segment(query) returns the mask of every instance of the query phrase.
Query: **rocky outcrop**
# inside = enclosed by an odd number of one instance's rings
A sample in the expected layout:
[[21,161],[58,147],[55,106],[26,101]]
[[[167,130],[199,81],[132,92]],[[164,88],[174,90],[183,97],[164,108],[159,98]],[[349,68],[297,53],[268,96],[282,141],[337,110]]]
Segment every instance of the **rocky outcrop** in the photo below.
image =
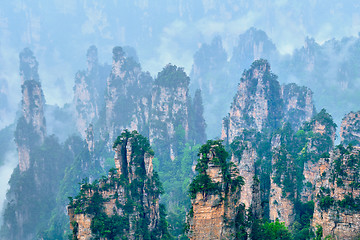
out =
[[265,32],[252,27],[245,32],[239,36],[238,45],[234,48],[231,60],[230,61],[233,67],[237,72],[241,71],[251,65],[253,61],[261,59],[266,59],[273,60],[277,53],[276,47],[272,41],[268,37]]
[[106,65],[100,65],[98,62],[98,57],[97,48],[94,46],[90,46],[87,52],[87,70],[79,71],[75,74],[74,96],[73,102],[75,109],[75,117],[77,130],[82,136],[83,138],[87,137],[85,131],[89,124],[93,124],[97,122],[99,118],[100,111],[104,104],[103,97],[104,86],[106,85],[106,78],[108,74],[108,70]]
[[72,201],[68,207],[68,213],[70,217],[71,228],[75,239],[91,239],[95,237],[100,237],[103,239],[113,239],[117,237],[125,237],[128,239],[146,239],[150,236],[155,239],[159,239],[165,234],[167,234],[166,221],[160,219],[165,217],[159,205],[159,199],[160,189],[157,174],[153,172],[152,160],[154,154],[150,147],[149,142],[135,131],[131,132],[125,131],[117,139],[114,144],[116,169],[110,170],[109,176],[91,184],[85,183],[81,188],[80,194]]
[[360,151],[359,147],[351,147],[345,148],[340,145],[337,149],[330,154],[328,158],[323,158],[316,164],[312,165],[312,170],[313,174],[311,179],[313,180],[313,196],[316,196],[314,214],[312,224],[314,228],[322,226],[324,236],[331,235],[338,239],[354,239],[360,236],[360,211],[359,207],[360,199],[360,184],[358,176],[359,167]]
[[35,57],[32,52],[29,48],[25,48],[20,54],[19,56],[20,62],[20,74],[21,84],[24,84],[25,81],[30,80],[34,80],[38,82],[39,82],[38,65],[39,65]]
[[313,95],[312,91],[308,88],[303,86],[299,86],[293,83],[287,84],[281,87],[282,98],[284,102],[284,117],[283,122],[287,122],[291,124],[294,129],[299,129],[304,121],[309,121],[313,117],[316,112],[312,97]]
[[146,124],[149,120],[149,110],[151,103],[149,99],[152,83],[152,79],[149,73],[142,72],[140,64],[130,57],[126,57],[125,53],[121,47],[115,47],[113,50],[113,60],[111,73],[107,80],[107,84],[105,102],[105,123],[107,131],[109,135],[109,142],[112,142],[116,136],[120,134],[123,129],[128,128],[132,130],[137,130],[147,136],[147,129]]
[[237,93],[231,106],[230,112],[223,122],[223,126],[221,138],[230,143],[236,136],[240,135],[246,129],[254,129],[258,131],[261,131],[266,128],[276,129],[280,126],[280,122],[283,116],[282,106],[283,102],[281,98],[281,89],[275,75],[271,73],[270,66],[266,60],[259,60],[254,62],[249,70],[244,72],[239,84]]
[[244,72],[239,84],[238,89],[231,106],[229,115],[224,118],[221,138],[231,143],[236,136],[240,135],[246,129],[254,129],[259,132],[266,131],[271,132],[281,127],[284,123],[289,122],[296,130],[300,127],[303,121],[309,121],[316,111],[312,99],[312,91],[305,87],[300,87],[294,84],[283,85],[281,88],[276,76],[271,72],[269,63],[265,60],[261,59],[256,61],[252,64],[250,69]]
[[77,72],[75,76],[74,95],[74,101],[73,99],[75,110],[76,108],[75,115],[76,123],[78,131],[85,138],[85,131],[88,125],[93,122],[96,121],[99,115],[99,107],[97,103],[98,94],[93,82],[98,81],[99,76],[98,67],[97,48],[93,46],[88,49],[87,56],[87,71],[81,71]]
[[238,200],[240,196],[241,187],[243,183],[243,179],[236,170],[234,166],[226,162],[227,154],[219,141],[208,141],[208,143],[202,146],[199,152],[199,158],[196,168],[198,174],[193,180],[190,186],[191,199],[192,208],[188,216],[188,235],[190,239],[228,239],[233,237],[241,231],[237,228],[242,224],[238,220],[243,218],[245,213],[243,205]]
[[262,195],[260,190],[259,173],[260,168],[256,163],[260,157],[258,153],[258,147],[259,142],[255,141],[256,137],[254,132],[247,132],[242,135],[237,137],[230,145],[231,154],[231,162],[234,163],[240,176],[242,177],[245,183],[242,187],[241,195],[239,201],[244,205],[245,209],[251,209],[250,214],[255,218],[259,217],[260,219],[263,214],[263,208],[261,207],[261,203]]
[[[285,174],[279,173],[280,169],[285,172],[290,173],[294,172],[294,165],[292,157],[287,151],[280,146],[272,149],[273,153],[272,163],[271,164],[273,167],[273,170],[270,176],[270,191],[269,204],[270,214],[269,216],[270,220],[275,221],[277,218],[280,222],[284,222],[286,226],[290,225],[294,222],[295,218],[295,214],[294,203],[291,199],[296,199],[296,193],[291,192],[287,192],[284,188],[282,182],[286,181],[291,182],[296,182],[294,175],[290,174]],[[280,165],[287,167],[285,170],[273,166]],[[282,160],[283,162],[285,157],[287,163],[280,163]],[[279,175],[281,176],[279,180]],[[295,194],[291,196],[291,194]]]
[[222,70],[221,69],[225,66],[227,62],[227,53],[223,47],[221,38],[218,36],[212,40],[211,44],[202,44],[199,50],[195,53],[194,58],[194,64],[192,68],[191,77],[194,81],[192,84],[194,84],[196,88],[200,89],[208,95],[211,95],[218,91],[217,87],[220,83],[216,81],[219,79],[210,78],[209,80],[208,76],[209,72]]
[[46,124],[44,114],[44,107],[45,101],[38,75],[38,63],[30,49],[24,49],[20,54],[20,74],[22,82],[22,116],[18,121],[15,136],[15,140],[17,145],[19,157],[19,167],[21,172],[26,171],[30,166],[30,153],[34,146],[38,146],[43,143],[46,135]]
[[149,126],[149,137],[151,144],[167,146],[162,148],[162,151],[173,160],[174,160],[177,155],[178,150],[176,144],[176,134],[180,134],[183,132],[187,141],[189,138],[189,118],[190,106],[189,90],[188,88],[190,80],[182,68],[179,68],[174,65],[169,64],[160,72],[155,80],[151,97],[151,110]]
[[345,116],[342,121],[340,131],[340,135],[341,141],[343,144],[347,144],[352,143],[350,144],[359,146],[360,144],[360,112],[351,112]]

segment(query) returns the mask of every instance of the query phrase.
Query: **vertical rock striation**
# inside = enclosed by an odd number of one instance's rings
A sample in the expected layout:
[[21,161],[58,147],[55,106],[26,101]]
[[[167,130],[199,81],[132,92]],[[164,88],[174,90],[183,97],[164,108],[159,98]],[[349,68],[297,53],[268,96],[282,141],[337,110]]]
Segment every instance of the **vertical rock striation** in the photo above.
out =
[[351,147],[345,148],[340,145],[337,149],[330,154],[329,158],[324,158],[312,167],[312,171],[315,173],[313,179],[314,183],[313,196],[316,196],[314,214],[312,224],[314,228],[322,226],[324,236],[331,235],[339,239],[349,240],[358,238],[360,234],[360,210],[359,206],[360,202],[360,183],[358,175],[360,160],[360,147]]
[[198,174],[193,180],[190,186],[191,201],[192,207],[188,216],[188,235],[191,240],[206,239],[230,239],[239,234],[243,233],[242,229],[238,229],[241,225],[240,219],[244,218],[245,210],[243,205],[238,200],[240,196],[241,187],[243,184],[243,179],[236,170],[234,166],[226,161],[228,155],[220,141],[209,141],[200,148],[198,162],[196,168]]
[[106,76],[108,76],[108,67],[105,65],[100,65],[98,62],[98,57],[97,48],[94,46],[90,46],[87,52],[87,69],[82,71],[78,71],[75,76],[74,95],[73,103],[75,108],[75,112],[76,126],[78,131],[82,136],[83,138],[87,137],[85,131],[90,124],[95,124],[99,120],[101,108],[103,107],[104,101],[104,87],[106,84]]
[[304,121],[309,121],[311,117],[315,114],[315,107],[312,100],[312,91],[305,87],[300,87],[294,84],[283,85],[282,88],[277,80],[277,76],[272,73],[269,64],[266,60],[261,59],[256,61],[252,64],[250,69],[244,72],[239,84],[238,89],[231,106],[229,115],[224,118],[221,138],[231,143],[236,136],[240,135],[246,129],[254,129],[260,132],[267,131],[272,132],[281,127],[285,122],[289,122],[297,130]]
[[149,108],[151,105],[149,98],[152,85],[152,79],[149,73],[145,73],[141,71],[141,66],[131,57],[126,57],[125,53],[121,47],[115,47],[113,50],[113,60],[111,73],[107,80],[107,84],[105,100],[105,123],[109,136],[109,142],[112,142],[116,136],[120,134],[123,129],[127,128],[140,131],[147,136],[147,123],[149,120]]
[[282,98],[284,102],[284,117],[283,122],[287,122],[291,124],[294,129],[299,129],[302,123],[311,119],[314,115],[316,113],[315,106],[312,99],[313,93],[309,88],[303,86],[299,86],[293,83],[292,83],[281,86]]
[[70,204],[68,209],[73,237],[77,239],[90,239],[100,237],[103,239],[113,239],[117,237],[125,237],[129,239],[160,239],[167,231],[164,219],[164,212],[159,204],[160,187],[157,174],[153,172],[152,160],[154,154],[147,139],[140,135],[135,131],[132,132],[124,131],[117,139],[114,144],[115,154],[115,163],[116,169],[110,170],[109,176],[91,184],[86,184],[82,185],[80,193]]
[[17,145],[19,157],[19,167],[21,172],[26,171],[30,166],[30,153],[34,146],[38,146],[43,143],[46,135],[46,124],[44,114],[44,107],[45,101],[38,75],[38,63],[30,49],[24,49],[20,54],[20,73],[22,85],[22,115],[18,121],[15,136],[15,140]]
[[184,134],[184,139],[189,140],[189,119],[190,105],[189,90],[188,88],[190,80],[182,68],[179,68],[174,65],[169,64],[160,72],[155,80],[151,97],[151,110],[149,126],[149,137],[151,144],[154,144],[158,146],[162,146],[162,151],[173,160],[178,154],[176,134]]
[[279,83],[276,79],[277,78],[270,70],[270,66],[266,60],[259,60],[254,62],[249,70],[245,71],[241,79],[238,87],[238,91],[231,106],[229,115],[225,118],[221,137],[231,143],[236,136],[239,135],[246,129],[254,129],[261,132],[265,128],[275,129],[280,127],[280,122],[283,116],[282,107],[283,109],[283,102],[281,98],[281,89]]

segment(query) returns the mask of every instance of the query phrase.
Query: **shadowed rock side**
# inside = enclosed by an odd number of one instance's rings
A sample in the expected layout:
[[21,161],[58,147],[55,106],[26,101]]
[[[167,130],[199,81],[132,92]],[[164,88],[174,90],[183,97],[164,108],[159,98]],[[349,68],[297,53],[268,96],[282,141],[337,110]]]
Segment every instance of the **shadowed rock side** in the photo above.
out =
[[115,151],[115,169],[111,169],[108,176],[92,183],[86,183],[82,185],[80,193],[74,200],[71,200],[68,210],[69,217],[74,239],[91,239],[95,238],[108,239],[115,239],[120,237],[130,239],[158,239],[170,237],[167,231],[167,226],[163,206],[159,205],[159,197],[161,190],[161,186],[157,174],[153,170],[152,161],[154,154],[150,147],[148,140],[134,131],[131,133],[125,130],[116,140],[113,147]]
[[[334,150],[336,126],[332,118],[323,108],[317,115],[312,100],[312,93],[309,89],[292,84],[285,85],[280,88],[266,61],[260,60],[253,63],[251,69],[245,72],[240,82],[238,92],[234,99],[229,116],[224,119],[222,137],[226,140],[232,154],[230,159],[237,167],[239,173],[245,182],[239,199],[248,213],[243,226],[248,230],[248,237],[253,238],[260,229],[255,226],[262,222],[279,220],[292,231],[294,239],[309,237],[316,232],[324,237],[329,235],[339,239],[353,239],[359,235],[358,223],[360,198],[357,189],[358,181],[357,166],[359,162],[359,149],[351,145],[347,147],[339,146]],[[356,134],[359,128],[357,119],[358,113],[350,113],[344,118],[341,133],[343,143],[357,143]],[[273,112],[277,112],[277,116],[271,116]]]

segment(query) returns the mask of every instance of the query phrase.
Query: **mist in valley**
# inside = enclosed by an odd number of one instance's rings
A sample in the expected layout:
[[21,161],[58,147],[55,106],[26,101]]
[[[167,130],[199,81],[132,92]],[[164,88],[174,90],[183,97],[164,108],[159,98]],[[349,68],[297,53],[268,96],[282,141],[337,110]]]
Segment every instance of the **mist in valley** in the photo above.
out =
[[[90,178],[99,177],[110,169],[113,156],[111,134],[120,135],[119,128],[108,128],[107,107],[113,92],[107,90],[111,84],[111,78],[116,79],[114,47],[121,46],[126,59],[130,59],[127,66],[132,71],[129,77],[140,78],[123,93],[125,99],[137,103],[131,90],[144,97],[157,89],[150,87],[159,83],[160,74],[170,63],[180,68],[176,70],[180,77],[183,71],[190,78],[188,98],[185,102],[189,110],[189,119],[200,119],[194,112],[203,111],[206,127],[206,132],[193,137],[191,141],[197,144],[204,140],[205,133],[207,139],[221,139],[223,119],[227,117],[241,78],[244,71],[250,68],[254,60],[266,59],[281,85],[291,83],[311,88],[317,113],[325,108],[337,125],[337,143],[340,142],[339,131],[342,120],[346,113],[360,111],[360,3],[354,0],[338,1],[291,1],[287,0],[219,1],[212,0],[192,1],[188,0],[162,1],[137,0],[133,1],[57,0],[16,0],[0,2],[0,186],[1,225],[8,201],[17,197],[13,191],[6,200],[11,174],[19,176],[18,149],[14,138],[21,139],[16,126],[23,113],[24,104],[19,55],[25,48],[29,48],[38,63],[38,73],[43,93],[46,129],[45,140],[41,140],[42,147],[31,154],[41,159],[41,153],[60,148],[62,152],[44,159],[50,163],[55,160],[68,165],[54,167],[54,171],[63,171],[55,175],[60,186],[49,214],[42,221],[48,217],[54,227],[58,217],[63,222],[67,197],[60,194],[74,194],[75,190],[65,191],[72,184],[78,185],[70,176],[76,167],[85,166],[84,175],[89,172]],[[90,121],[95,130],[92,137],[100,143],[94,147],[100,153],[94,159],[94,167],[90,164],[85,164],[79,146],[89,146],[89,124],[79,114],[79,100],[92,104],[81,106],[89,110],[92,105],[96,116]],[[199,146],[186,144],[185,140],[182,144],[170,143],[170,156],[176,156],[175,152],[184,158],[195,157]],[[82,81],[81,86],[91,86],[96,90],[84,93],[80,98],[74,97],[75,85]],[[160,173],[160,178],[166,175],[159,159],[155,156],[154,169]],[[171,215],[182,202],[170,207],[169,219],[176,219],[180,216]],[[90,46],[96,46],[96,59],[91,59],[88,50]],[[164,201],[172,201],[172,188],[164,183],[171,193],[163,197]],[[52,239],[54,230],[48,229],[43,239]],[[189,200],[184,198],[185,206],[181,213],[188,211]],[[187,178],[182,185],[184,193],[191,178]],[[176,128],[171,130],[178,137],[184,133]],[[46,177],[41,175],[33,181],[37,184]],[[139,133],[151,137],[151,129]],[[142,110],[146,108],[145,97],[141,101]],[[201,102],[195,91],[201,89]],[[162,145],[155,140],[155,151]],[[173,224],[175,234],[181,228]],[[107,151],[101,155],[97,146]],[[36,163],[45,170],[47,164]],[[195,166],[191,160],[187,160],[187,164]],[[185,132],[183,138],[191,138]],[[170,220],[170,225],[179,220]],[[109,130],[110,137],[103,132]],[[79,86],[78,93],[83,90]],[[187,150],[179,150],[180,146]],[[198,125],[190,126],[196,129]]]

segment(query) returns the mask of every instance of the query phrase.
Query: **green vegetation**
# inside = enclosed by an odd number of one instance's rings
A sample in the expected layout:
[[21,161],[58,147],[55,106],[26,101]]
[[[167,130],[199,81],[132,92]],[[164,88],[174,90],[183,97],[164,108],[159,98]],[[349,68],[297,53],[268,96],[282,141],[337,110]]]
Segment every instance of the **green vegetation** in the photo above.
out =
[[[52,211],[56,205],[56,196],[59,189],[59,184],[64,175],[64,170],[67,165],[68,167],[73,159],[69,153],[70,144],[59,144],[58,140],[53,135],[45,139],[44,144],[34,148],[30,155],[30,166],[28,170],[24,172],[20,172],[18,166],[14,171],[9,182],[10,187],[9,196],[17,196],[16,201],[12,201],[8,202],[4,213],[4,223],[2,233],[7,239],[15,239],[21,234],[25,235],[29,234],[38,233],[39,237],[46,237],[45,231],[48,227],[49,220],[52,216]],[[27,213],[21,225],[17,220],[19,213]],[[69,223],[67,219],[67,229]]]
[[[129,235],[130,229],[134,234],[134,238],[153,239],[170,239],[172,238],[168,231],[168,227],[165,210],[162,205],[159,210],[160,214],[159,223],[156,224],[154,229],[149,230],[149,223],[155,219],[150,219],[151,211],[155,211],[156,204],[162,191],[162,187],[156,172],[152,173],[147,173],[145,169],[145,158],[147,155],[152,156],[154,154],[147,139],[139,134],[135,131],[131,132],[125,130],[117,139],[112,147],[116,148],[119,146],[122,163],[121,175],[119,176],[116,169],[110,169],[108,177],[104,176],[100,179],[90,183],[85,179],[82,183],[80,193],[74,198],[69,198],[70,201],[69,206],[77,214],[83,213],[92,217],[91,228],[92,233],[96,239],[106,238],[111,239],[123,238]],[[115,199],[114,214],[109,217],[105,212],[104,203],[111,201]],[[152,205],[149,206],[143,203],[145,196]],[[126,147],[131,145],[131,152],[128,153]],[[104,195],[110,196],[104,199]]]
[[255,226],[251,233],[251,236],[250,236],[252,240],[292,240],[292,238],[291,234],[285,225],[277,220],[274,222],[268,223],[270,222],[261,223],[260,221],[256,221]]
[[161,72],[159,72],[157,77],[155,80],[155,84],[161,86],[163,86],[171,88],[176,88],[180,86],[185,87],[189,86],[190,80],[190,79],[186,74],[183,69],[184,68],[180,68],[175,65],[167,64],[169,65],[165,66]]
[[[232,162],[227,162],[228,154],[225,150],[220,140],[208,140],[199,150],[199,158],[195,169],[198,173],[190,184],[189,189],[190,194],[191,198],[195,198],[197,193],[200,192],[205,195],[210,194],[219,194],[221,198],[223,193],[227,195],[229,191],[233,192],[237,189],[241,190],[241,186],[244,185],[243,178],[237,174],[237,170],[235,166]],[[209,176],[208,177],[207,170],[210,164],[220,167],[223,180],[223,185],[213,182]]]

